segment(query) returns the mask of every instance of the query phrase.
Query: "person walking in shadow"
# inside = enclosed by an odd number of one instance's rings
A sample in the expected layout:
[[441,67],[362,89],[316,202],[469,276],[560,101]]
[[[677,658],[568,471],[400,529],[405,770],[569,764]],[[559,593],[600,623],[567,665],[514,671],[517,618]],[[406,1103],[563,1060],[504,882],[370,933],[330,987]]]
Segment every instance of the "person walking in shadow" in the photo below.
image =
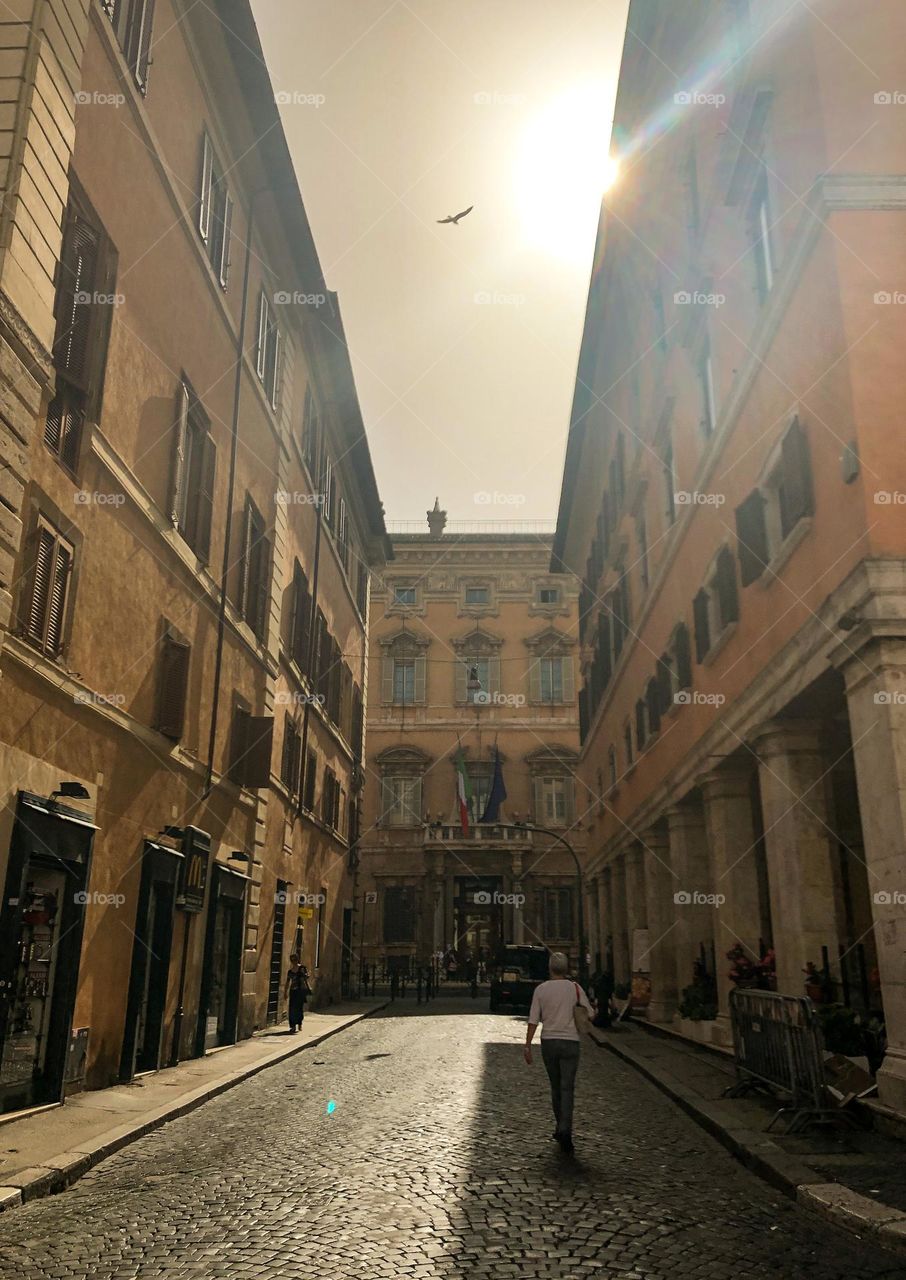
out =
[[291,1033],[295,1033],[300,1029],[304,1017],[305,1003],[311,993],[306,969],[301,963],[301,956],[297,953],[293,953],[290,958],[290,968],[288,972],[285,985],[284,998],[288,997],[288,1019]]
[[550,979],[536,986],[530,1010],[524,1052],[525,1061],[530,1067],[533,1063],[532,1044],[536,1030],[541,1025],[541,1053],[550,1083],[552,1107],[555,1118],[554,1138],[566,1155],[573,1152],[572,1130],[575,1084],[580,1054],[580,1040],[575,1011],[579,1005],[591,1016],[592,1009],[585,991],[569,977],[568,959],[563,953],[555,952],[550,955],[549,967]]

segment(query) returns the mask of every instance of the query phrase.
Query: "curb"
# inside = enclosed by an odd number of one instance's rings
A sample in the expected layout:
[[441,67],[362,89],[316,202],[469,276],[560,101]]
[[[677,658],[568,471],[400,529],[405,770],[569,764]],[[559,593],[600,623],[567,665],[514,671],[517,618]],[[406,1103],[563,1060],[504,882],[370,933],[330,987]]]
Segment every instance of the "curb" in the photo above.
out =
[[594,1042],[631,1066],[659,1089],[748,1168],[805,1208],[860,1238],[868,1234],[880,1245],[901,1255],[906,1255],[906,1212],[884,1205],[839,1183],[829,1183],[780,1147],[764,1132],[739,1127],[739,1117],[733,1114],[732,1107],[721,1100],[704,1103],[690,1097],[679,1079],[668,1072],[656,1070],[625,1047],[593,1031],[589,1034]]
[[136,1140],[189,1113],[205,1103],[265,1070],[318,1045],[387,1007],[386,1002],[361,1012],[342,1025],[326,1031],[310,1041],[287,1048],[286,1052],[262,1062],[237,1070],[182,1096],[179,1100],[161,1107],[140,1119],[112,1129],[85,1143],[83,1147],[64,1152],[40,1166],[25,1169],[5,1178],[5,1185],[0,1186],[0,1214],[34,1200],[66,1190],[90,1169]]

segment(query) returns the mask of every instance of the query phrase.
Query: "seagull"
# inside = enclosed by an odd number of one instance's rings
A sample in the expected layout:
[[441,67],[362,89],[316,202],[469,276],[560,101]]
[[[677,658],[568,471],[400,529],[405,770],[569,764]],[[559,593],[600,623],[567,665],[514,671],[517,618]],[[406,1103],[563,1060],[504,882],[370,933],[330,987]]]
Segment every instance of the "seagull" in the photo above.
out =
[[468,208],[454,215],[450,215],[443,219],[436,221],[440,224],[451,224],[458,225],[459,221],[472,211],[475,206],[469,206]]

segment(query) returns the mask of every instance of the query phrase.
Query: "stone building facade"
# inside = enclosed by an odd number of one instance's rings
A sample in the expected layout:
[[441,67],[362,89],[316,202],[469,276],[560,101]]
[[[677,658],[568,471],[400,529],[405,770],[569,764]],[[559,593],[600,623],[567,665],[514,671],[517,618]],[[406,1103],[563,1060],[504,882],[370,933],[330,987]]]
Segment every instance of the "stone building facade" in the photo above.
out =
[[[373,584],[369,639],[368,741],[361,854],[359,946],[365,964],[414,971],[439,953],[454,952],[461,966],[494,953],[501,943],[545,944],[578,954],[579,898],[573,860],[557,838],[511,827],[531,821],[556,831],[579,853],[583,848],[589,801],[574,779],[578,734],[575,627],[578,590],[571,576],[549,573],[551,534],[456,529],[434,505],[429,533],[392,534],[393,560]],[[463,829],[457,799],[456,757],[460,747],[470,785],[467,830]],[[488,810],[498,755],[506,795],[494,822]]]
[[895,104],[906,15],[893,1],[862,10],[831,2],[818,14],[771,1],[722,3],[632,3],[613,130],[622,173],[602,209],[573,409],[553,562],[581,579],[582,777],[602,798],[588,841],[601,944],[618,977],[649,976],[648,1016],[727,1044],[729,990],[755,970],[782,993],[837,1000],[864,1021],[884,1018],[889,1046],[879,1077],[880,1108],[906,1114],[906,772],[906,535],[902,516],[906,469],[899,419],[905,389],[899,351],[906,333],[906,140]]
[[301,947],[321,1003],[342,995],[344,921],[352,911],[369,569],[384,563],[384,528],[336,297],[326,288],[248,4],[241,0],[197,8],[174,0],[119,0],[115,3],[20,5],[22,23],[4,22],[8,85],[18,84],[2,242],[2,463],[0,470],[0,743],[0,883],[0,1111],[57,1101],[64,1090],[102,1086],[239,1039],[281,1016],[280,980],[293,945]]

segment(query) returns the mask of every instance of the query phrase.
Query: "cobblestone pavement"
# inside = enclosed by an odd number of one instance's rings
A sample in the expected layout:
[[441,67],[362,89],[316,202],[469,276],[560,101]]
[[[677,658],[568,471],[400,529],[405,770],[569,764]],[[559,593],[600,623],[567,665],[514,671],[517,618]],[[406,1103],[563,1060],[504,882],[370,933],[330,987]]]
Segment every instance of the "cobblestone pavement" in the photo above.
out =
[[389,1280],[618,1277],[622,1280],[694,1277],[724,1280],[776,1277],[906,1277],[906,1262],[814,1219],[744,1169],[630,1067],[589,1043],[583,1050],[577,1097],[576,1157],[571,1161],[552,1143],[546,1080],[539,1053],[531,1070],[520,1059],[524,1023],[445,998],[423,1015],[399,1005],[254,1078],[122,1151],[64,1193],[0,1215],[0,1277],[200,1277]]

